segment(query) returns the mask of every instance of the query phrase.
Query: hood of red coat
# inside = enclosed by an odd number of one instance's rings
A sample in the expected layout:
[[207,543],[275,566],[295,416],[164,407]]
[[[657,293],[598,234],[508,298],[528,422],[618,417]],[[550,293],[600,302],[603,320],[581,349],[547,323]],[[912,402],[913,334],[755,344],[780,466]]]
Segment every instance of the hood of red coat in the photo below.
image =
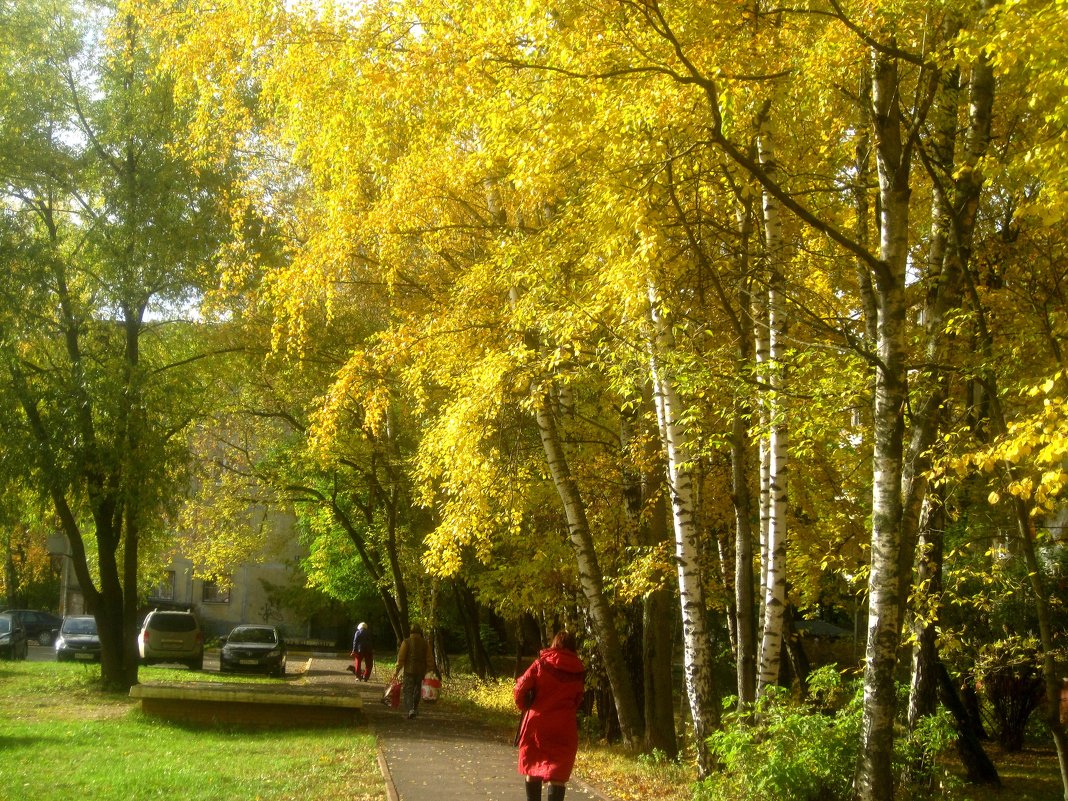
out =
[[563,672],[582,675],[585,671],[583,664],[577,655],[571,651],[559,649],[546,649],[541,652],[540,658],[549,665]]

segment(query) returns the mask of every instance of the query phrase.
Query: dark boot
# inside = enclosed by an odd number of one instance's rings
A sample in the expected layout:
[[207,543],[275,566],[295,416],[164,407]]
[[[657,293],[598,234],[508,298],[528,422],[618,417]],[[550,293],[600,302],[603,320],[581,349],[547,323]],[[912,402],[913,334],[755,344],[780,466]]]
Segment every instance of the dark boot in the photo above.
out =
[[550,784],[548,790],[548,801],[563,801],[566,789],[566,785]]
[[526,792],[526,797],[527,801],[541,801],[541,797],[542,781],[539,779],[530,779],[525,782]]

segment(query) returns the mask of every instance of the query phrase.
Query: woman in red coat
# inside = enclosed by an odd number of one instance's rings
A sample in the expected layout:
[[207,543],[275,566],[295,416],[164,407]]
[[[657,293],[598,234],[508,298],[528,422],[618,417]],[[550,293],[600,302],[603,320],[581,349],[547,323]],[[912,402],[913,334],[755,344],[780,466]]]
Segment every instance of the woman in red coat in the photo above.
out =
[[550,648],[542,651],[538,658],[516,683],[513,696],[518,707],[526,711],[518,738],[519,751],[518,768],[520,773],[526,776],[526,793],[528,801],[540,801],[543,782],[549,782],[548,801],[561,801],[576,758],[578,739],[577,711],[584,695],[584,667],[576,652],[575,634],[562,630],[554,638]]

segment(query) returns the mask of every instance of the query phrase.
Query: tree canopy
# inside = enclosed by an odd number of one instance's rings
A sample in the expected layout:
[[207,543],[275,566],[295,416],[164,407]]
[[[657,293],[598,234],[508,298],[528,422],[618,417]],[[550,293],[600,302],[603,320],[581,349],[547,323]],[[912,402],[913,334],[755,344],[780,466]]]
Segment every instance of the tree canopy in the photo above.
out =
[[[791,666],[805,686],[791,631],[794,619],[868,604],[862,744],[852,792],[863,801],[892,798],[898,655],[905,639],[917,641],[910,725],[922,725],[922,680],[943,655],[963,676],[976,652],[953,639],[994,635],[948,626],[955,606],[937,588],[966,586],[1004,549],[1030,581],[1034,643],[1052,709],[1062,639],[1045,586],[1063,539],[1065,460],[1066,94],[1064,0],[762,4],[630,0],[590,3],[387,1],[295,4],[272,0],[131,0],[107,20],[109,36],[85,55],[13,24],[4,61],[12,66],[0,95],[4,172],[22,177],[8,186],[4,347],[12,411],[48,435],[20,439],[45,489],[74,522],[102,509],[145,510],[138,524],[160,519],[178,479],[178,436],[201,411],[166,380],[204,381],[183,370],[212,340],[240,353],[199,440],[204,467],[190,514],[243,515],[250,503],[296,510],[312,549],[313,580],[340,596],[356,563],[377,590],[399,637],[444,581],[508,618],[585,629],[623,739],[674,749],[675,723],[655,717],[671,695],[672,643],[654,642],[652,621],[675,605],[688,706],[701,770],[714,767],[706,745],[722,710],[723,652],[733,655],[739,712],[748,715]],[[134,495],[119,493],[134,445],[158,458]],[[152,319],[192,302],[219,325],[164,328]],[[202,561],[232,562],[248,543],[207,541]],[[1067,766],[1065,733],[1054,713],[1046,721]],[[75,393],[84,416],[44,402]],[[89,459],[84,450],[87,432],[112,445]],[[637,648],[648,670],[635,677],[625,666]],[[44,19],[39,11],[11,19],[32,27]],[[93,92],[77,89],[90,62]]]

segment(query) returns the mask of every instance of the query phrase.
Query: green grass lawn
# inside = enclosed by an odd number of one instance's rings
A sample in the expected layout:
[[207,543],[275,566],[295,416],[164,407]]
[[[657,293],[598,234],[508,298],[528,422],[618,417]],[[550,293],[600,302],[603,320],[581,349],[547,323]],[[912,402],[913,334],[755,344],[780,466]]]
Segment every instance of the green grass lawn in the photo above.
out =
[[[332,727],[267,731],[253,728],[201,727],[171,723],[142,715],[135,701],[99,691],[99,667],[68,663],[0,663],[0,801],[139,801],[158,798],[170,801],[298,801],[339,798],[348,801],[384,801],[387,795],[377,766],[375,739],[363,729]],[[691,760],[661,761],[597,742],[593,733],[584,730],[575,773],[609,792],[617,801],[687,801],[692,795],[695,776]],[[1055,757],[1045,743],[1037,743],[1018,754],[991,753],[1005,783],[1001,791],[958,785],[950,796],[961,801],[1062,801]],[[447,681],[441,704],[510,733],[516,718],[510,680],[484,681],[456,673]],[[142,681],[278,682],[268,679],[153,667],[141,671]],[[952,773],[959,773],[951,752],[945,756]]]
[[[375,740],[366,730],[338,727],[270,730],[232,727],[193,727],[166,722],[142,714],[134,701],[99,691],[99,667],[73,663],[0,663],[0,801],[139,801],[143,799],[275,801],[333,799],[368,801],[386,799],[384,783],[378,769]],[[150,669],[142,680],[212,680],[212,675],[180,670]]]

